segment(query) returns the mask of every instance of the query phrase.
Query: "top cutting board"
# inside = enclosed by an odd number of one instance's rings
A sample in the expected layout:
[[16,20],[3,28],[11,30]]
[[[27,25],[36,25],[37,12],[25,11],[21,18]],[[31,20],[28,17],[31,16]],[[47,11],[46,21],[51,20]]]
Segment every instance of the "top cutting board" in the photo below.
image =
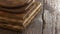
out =
[[0,0],[0,7],[11,7],[9,8],[14,7],[23,6],[28,4],[32,1],[30,0]]

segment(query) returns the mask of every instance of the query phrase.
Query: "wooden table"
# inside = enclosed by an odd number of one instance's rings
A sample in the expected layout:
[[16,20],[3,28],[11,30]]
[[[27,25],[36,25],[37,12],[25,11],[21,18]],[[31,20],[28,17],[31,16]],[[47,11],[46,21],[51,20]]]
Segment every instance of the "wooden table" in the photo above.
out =
[[[42,12],[41,12],[35,17],[34,21],[33,19],[30,25],[26,30],[21,33],[22,32],[10,31],[12,30],[2,29],[0,27],[0,34],[42,34],[42,23],[43,25],[42,18]],[[41,0],[37,0],[39,1]]]
[[42,16],[41,13],[42,15],[41,11],[35,18],[34,21],[33,19],[29,27],[21,33],[22,32],[17,32],[9,30],[4,29],[0,29],[0,34],[41,34],[42,32],[42,24],[43,24],[42,20]]

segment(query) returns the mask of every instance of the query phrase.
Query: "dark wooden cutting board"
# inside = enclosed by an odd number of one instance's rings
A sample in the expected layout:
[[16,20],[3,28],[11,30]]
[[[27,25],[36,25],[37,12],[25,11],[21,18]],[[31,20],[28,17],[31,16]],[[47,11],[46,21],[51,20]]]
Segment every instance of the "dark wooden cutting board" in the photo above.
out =
[[0,0],[0,6],[7,7],[12,7],[23,6],[24,5],[29,4],[30,0]]

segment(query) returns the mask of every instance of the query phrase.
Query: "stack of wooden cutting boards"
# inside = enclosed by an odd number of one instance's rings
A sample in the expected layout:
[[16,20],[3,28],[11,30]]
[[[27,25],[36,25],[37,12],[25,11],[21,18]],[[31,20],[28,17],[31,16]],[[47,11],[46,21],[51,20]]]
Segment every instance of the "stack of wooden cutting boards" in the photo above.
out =
[[12,30],[16,30],[16,31],[20,30],[24,30],[31,22],[34,17],[38,14],[39,11],[40,13],[41,7],[41,3],[39,2],[34,1],[36,0],[0,0],[0,28],[4,28]]

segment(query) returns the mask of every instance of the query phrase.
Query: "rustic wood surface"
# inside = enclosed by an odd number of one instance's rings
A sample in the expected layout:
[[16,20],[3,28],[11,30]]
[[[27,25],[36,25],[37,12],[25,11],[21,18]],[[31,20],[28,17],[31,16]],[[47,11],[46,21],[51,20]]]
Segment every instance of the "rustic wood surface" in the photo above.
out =
[[44,22],[43,20],[44,25],[43,34],[60,34],[60,9],[59,11],[60,7],[60,3],[59,5],[60,1],[60,0],[45,0],[44,3],[44,14],[43,12],[44,16],[43,14]]
[[60,7],[58,6],[60,6],[59,2],[60,4],[60,0],[44,0],[43,4],[44,2],[44,7],[43,5],[44,8],[42,12],[38,14],[34,20],[33,20],[31,25],[24,31],[22,33],[18,32],[10,31],[11,30],[0,29],[0,34],[60,34],[60,9],[59,11]]
[[[42,23],[43,25],[42,19],[42,15],[41,14],[43,13],[39,13],[36,17],[31,23],[29,27],[21,33],[22,32],[17,32],[9,30],[4,29],[0,29],[0,34],[42,34]],[[38,18],[38,16],[39,16],[39,17]]]

